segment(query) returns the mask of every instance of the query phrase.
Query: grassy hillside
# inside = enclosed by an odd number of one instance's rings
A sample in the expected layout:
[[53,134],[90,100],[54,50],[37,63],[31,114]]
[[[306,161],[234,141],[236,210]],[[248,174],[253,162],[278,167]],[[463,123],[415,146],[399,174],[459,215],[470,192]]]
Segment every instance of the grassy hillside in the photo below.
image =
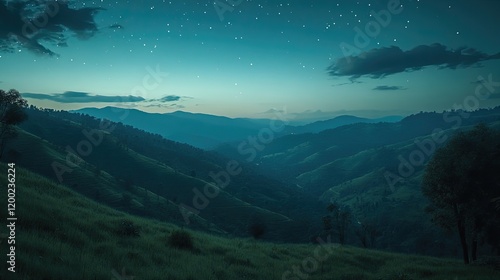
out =
[[[425,164],[433,156],[423,152],[415,142],[432,141],[437,149],[440,145],[432,140],[433,129],[440,128],[449,139],[455,132],[472,128],[475,124],[483,122],[496,129],[500,129],[500,107],[489,110],[481,110],[469,113],[470,117],[462,119],[459,128],[456,121],[447,122],[445,115],[437,113],[422,113],[408,117],[398,123],[358,124],[349,125],[315,134],[290,135],[276,139],[261,152],[257,161],[262,168],[262,172],[294,182],[306,192],[316,195],[324,203],[334,202],[348,208],[352,214],[352,220],[348,230],[347,239],[349,244],[362,245],[367,226],[372,233],[373,241],[368,247],[397,251],[438,256],[457,256],[459,243],[455,235],[446,233],[431,222],[431,217],[424,211],[428,201],[423,197],[420,187]],[[411,174],[403,176],[398,171],[402,159],[408,161],[411,154],[415,151],[425,155],[423,162],[412,167]],[[388,174],[401,177],[396,184],[388,183]],[[485,245],[481,253],[489,254],[489,248]]]
[[[191,250],[174,247],[182,242],[168,242],[173,233],[179,231],[178,227],[171,224],[135,217],[99,204],[45,178],[17,167],[16,172],[16,213],[18,220],[16,231],[16,275],[6,272],[6,255],[2,254],[3,268],[0,279],[52,279],[131,279],[119,275],[135,276],[133,279],[176,279],[183,280],[206,279],[295,279],[292,274],[295,267],[310,279],[452,279],[499,279],[500,273],[489,266],[464,266],[459,261],[388,253],[341,246],[332,243],[321,245],[298,245],[265,243],[246,239],[229,239],[197,232],[185,231],[194,238]],[[6,182],[6,164],[0,164],[0,181]],[[0,195],[1,206],[5,208],[6,194],[4,190]],[[5,240],[2,240],[1,247],[4,253],[6,249]],[[0,219],[5,221],[5,211],[1,211]]]
[[[218,174],[227,169],[227,164],[235,158],[228,158],[215,153],[201,150],[188,145],[175,142],[165,139],[159,135],[153,134],[119,123],[111,123],[114,128],[112,132],[113,144],[109,150],[98,147],[99,152],[94,152],[85,159],[95,164],[97,168],[115,169],[114,175],[123,178],[141,175],[123,171],[130,169],[128,162],[114,159],[120,157],[112,153],[122,153],[130,150],[161,163],[186,176],[210,182],[215,181],[210,174]],[[69,146],[75,149],[80,142],[86,139],[82,132],[84,130],[98,129],[102,121],[89,116],[74,114],[62,111],[47,111],[28,109],[29,119],[21,125],[23,129],[44,139],[55,145],[64,148]],[[282,204],[274,202],[287,200],[296,190],[295,186],[264,176],[255,170],[254,166],[248,164],[244,161],[239,161],[240,173],[236,176],[231,176],[230,182],[224,190],[239,199],[256,206],[268,209],[274,212],[285,213]],[[165,182],[154,180],[152,184],[157,185]],[[303,199],[307,199],[307,195],[301,194]],[[140,176],[147,180],[153,181],[145,176]],[[309,202],[314,202],[312,196]],[[108,155],[114,156],[108,159]]]
[[[100,145],[94,148],[93,152],[77,167],[64,174],[63,179],[64,184],[85,195],[122,211],[174,222],[180,225],[186,223],[178,206],[178,202],[191,202],[195,194],[191,189],[196,188],[202,191],[208,182],[176,171],[162,163],[142,155],[130,149],[125,149],[116,144],[116,139],[110,135],[106,135]],[[218,195],[210,200],[209,205],[201,211],[198,216],[191,215],[189,227],[208,230],[223,231],[240,235],[248,235],[247,229],[253,218],[257,217],[272,228],[283,226],[286,230],[286,224],[291,221],[288,217],[250,204],[235,197],[221,189]],[[23,151],[15,158],[18,165],[35,171],[56,181],[58,180],[51,165],[55,162],[64,164],[67,153],[60,148],[31,134],[21,131],[15,141],[10,143],[8,147],[17,151]],[[277,231],[270,231],[269,234],[276,239]]]

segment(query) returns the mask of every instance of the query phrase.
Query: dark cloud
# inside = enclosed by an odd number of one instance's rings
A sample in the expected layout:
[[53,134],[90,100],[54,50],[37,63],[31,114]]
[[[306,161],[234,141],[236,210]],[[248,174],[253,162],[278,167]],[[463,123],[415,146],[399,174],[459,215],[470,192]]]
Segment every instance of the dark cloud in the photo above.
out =
[[173,95],[169,95],[167,96],[166,96],[162,98],[158,99],[158,101],[163,102],[171,102],[178,101],[182,98],[179,96]]
[[113,96],[93,95],[83,92],[77,92],[69,91],[64,93],[52,94],[21,93],[24,98],[29,98],[43,100],[48,100],[61,103],[111,103],[134,102],[141,102],[146,100],[142,97],[134,96]]
[[192,99],[192,97],[186,96],[168,95],[158,99],[152,99],[146,100],[146,102],[157,103],[168,103],[178,101],[183,101],[186,99]]
[[98,11],[103,10],[102,8],[89,8],[89,7],[77,9],[71,8],[69,1],[40,0],[0,0],[0,52],[12,52],[18,48],[23,47],[35,53],[45,55],[53,56],[57,54],[47,47],[46,44],[57,46],[67,46],[67,41],[70,35],[73,35],[80,39],[87,39],[93,36],[99,30],[94,18]]
[[364,52],[357,56],[342,57],[327,68],[329,75],[341,77],[348,76],[353,80],[360,77],[365,76],[373,78],[381,78],[393,74],[404,72],[410,72],[422,69],[427,66],[437,66],[441,69],[450,69],[465,68],[475,66],[480,66],[480,62],[495,59],[500,59],[500,53],[493,55],[489,55],[472,48],[463,47],[455,50],[449,49],[445,46],[440,44],[433,44],[431,45],[421,45],[407,51],[403,51],[399,47],[393,46],[384,48],[374,49]]
[[403,90],[407,89],[401,86],[390,86],[384,85],[382,86],[378,86],[372,89],[372,90],[381,91],[393,91],[399,90]]

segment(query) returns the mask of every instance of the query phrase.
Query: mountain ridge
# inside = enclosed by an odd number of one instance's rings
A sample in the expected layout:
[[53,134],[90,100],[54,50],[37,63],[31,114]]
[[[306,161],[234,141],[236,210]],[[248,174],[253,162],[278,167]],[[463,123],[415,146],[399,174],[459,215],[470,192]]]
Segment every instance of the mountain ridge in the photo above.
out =
[[[249,137],[270,126],[272,119],[232,118],[201,113],[194,113],[182,111],[177,111],[170,113],[149,113],[135,109],[126,109],[108,106],[103,108],[84,108],[70,112],[87,114],[99,118],[104,118],[113,121],[131,125],[149,132],[159,134],[166,138],[171,140],[188,144],[203,149],[213,149],[224,143],[242,141]],[[343,115],[327,120],[319,121],[304,125],[298,126],[286,125],[282,131],[275,131],[276,136],[280,136],[295,133],[315,133],[345,125],[362,122],[364,123],[393,122],[398,121],[402,118],[398,116],[391,116],[373,119],[356,117],[356,116]]]

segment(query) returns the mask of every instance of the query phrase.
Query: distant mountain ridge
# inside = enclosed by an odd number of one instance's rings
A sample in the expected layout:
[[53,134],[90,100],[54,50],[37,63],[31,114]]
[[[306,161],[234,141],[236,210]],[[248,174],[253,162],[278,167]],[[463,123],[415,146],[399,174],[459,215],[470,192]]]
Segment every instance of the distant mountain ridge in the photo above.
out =
[[288,131],[295,133],[318,133],[325,130],[336,128],[341,126],[353,124],[358,123],[372,123],[387,122],[392,123],[401,121],[404,118],[401,116],[389,116],[378,118],[371,119],[369,118],[365,118],[349,115],[343,115],[330,119],[321,121],[317,121],[312,123],[300,126],[290,127]]
[[[158,134],[170,140],[188,144],[200,148],[210,150],[224,143],[240,141],[245,139],[252,135],[256,135],[261,129],[269,126],[271,119],[232,118],[207,114],[178,111],[171,113],[149,113],[134,109],[127,109],[112,107],[105,107],[103,108],[85,108],[73,111],[72,112],[87,114],[94,117],[107,119],[116,122],[120,122],[153,133]],[[278,136],[289,134],[304,133],[315,133],[345,125],[356,123],[397,122],[403,118],[399,116],[390,116],[376,119],[362,118],[354,116],[344,115],[329,120],[319,121],[300,126],[292,126],[288,125]]]

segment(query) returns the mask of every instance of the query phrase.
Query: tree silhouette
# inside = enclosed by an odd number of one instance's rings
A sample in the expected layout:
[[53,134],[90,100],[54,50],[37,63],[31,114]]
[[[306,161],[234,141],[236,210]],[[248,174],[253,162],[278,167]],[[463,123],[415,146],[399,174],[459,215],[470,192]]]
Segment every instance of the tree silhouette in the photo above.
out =
[[327,206],[327,209],[330,214],[324,217],[323,218],[324,231],[332,233],[334,232],[338,235],[339,241],[344,246],[346,239],[346,235],[348,227],[351,222],[351,209],[347,206],[342,206],[336,203],[332,203]]
[[16,137],[16,132],[14,126],[22,122],[27,119],[27,115],[24,111],[28,104],[26,100],[22,98],[20,94],[17,90],[12,89],[7,92],[0,90],[0,158],[2,157],[4,150],[5,144],[7,140]]
[[[465,264],[476,260],[478,239],[478,235],[499,222],[491,218],[497,213],[492,199],[498,197],[500,189],[500,177],[498,172],[500,165],[500,134],[484,125],[478,125],[471,131],[458,133],[443,147],[436,151],[426,168],[423,180],[422,190],[424,195],[431,201],[427,209],[431,214],[434,222],[445,229],[452,230],[455,226],[459,235]],[[493,246],[495,239],[488,242]],[[469,247],[471,255],[469,257]]]
[[248,229],[249,232],[254,239],[259,239],[266,231],[266,227],[264,223],[254,221],[256,222],[251,223]]

